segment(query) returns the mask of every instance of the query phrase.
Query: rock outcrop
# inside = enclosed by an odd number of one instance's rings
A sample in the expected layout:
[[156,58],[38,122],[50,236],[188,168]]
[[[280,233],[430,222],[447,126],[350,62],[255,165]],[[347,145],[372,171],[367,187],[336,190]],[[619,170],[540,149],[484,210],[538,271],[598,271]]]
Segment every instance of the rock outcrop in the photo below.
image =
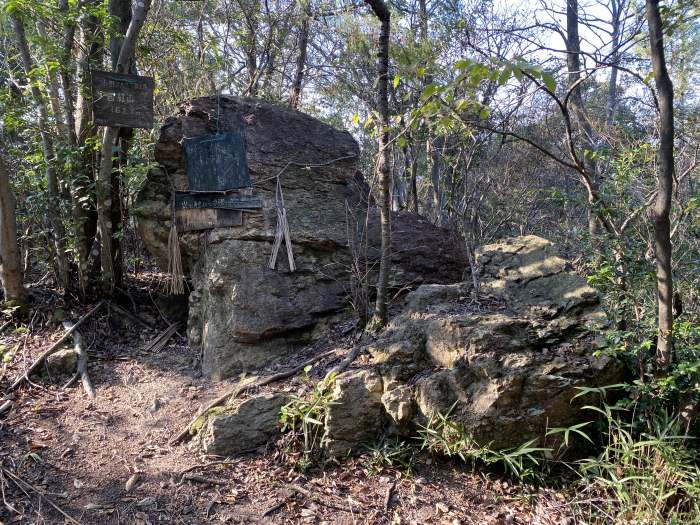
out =
[[[579,407],[592,400],[581,397],[573,400],[578,387],[608,385],[619,381],[622,367],[610,357],[594,355],[598,344],[596,333],[606,322],[596,292],[558,256],[550,242],[533,235],[500,241],[482,248],[476,254],[481,277],[480,302],[472,302],[470,284],[424,285],[406,296],[406,309],[393,319],[380,340],[369,347],[373,365],[359,376],[357,371],[346,372],[336,379],[342,385],[378,373],[382,388],[380,393],[337,396],[334,413],[365,414],[364,418],[356,418],[355,440],[346,433],[342,441],[333,443],[331,453],[341,455],[360,446],[360,439],[387,422],[397,433],[412,433],[438,411],[463,424],[477,443],[499,449],[518,446],[531,439],[543,436],[548,428],[567,426],[581,421],[586,415]],[[326,432],[331,436],[339,432],[332,417],[326,419]],[[376,414],[376,395],[381,395],[382,414]]]
[[[134,210],[145,245],[163,267],[167,268],[167,243],[170,226],[172,190],[188,190],[182,139],[244,129],[248,167],[255,196],[262,198],[263,210],[245,214],[242,226],[180,234],[183,265],[191,280],[188,334],[191,344],[202,347],[204,372],[215,378],[228,377],[243,369],[260,367],[308,339],[319,322],[345,309],[348,303],[352,259],[348,236],[366,252],[370,268],[378,256],[379,230],[375,211],[367,212],[367,188],[357,170],[358,145],[349,133],[335,129],[303,113],[254,100],[225,96],[200,98],[181,105],[179,114],[166,120],[154,152],[159,166],[151,170]],[[461,244],[449,232],[409,214],[397,214],[394,219],[393,287],[415,287],[423,283],[446,283],[461,280],[466,261]],[[283,246],[276,270],[268,268],[276,224],[275,191],[276,175],[280,174],[297,270],[289,273]]]
[[383,388],[381,376],[375,370],[361,370],[344,373],[336,378],[330,402],[328,406],[324,423],[325,427],[324,444],[330,455],[340,456],[362,443],[372,443],[381,434],[382,406],[381,396]]
[[239,402],[232,407],[225,407],[213,410],[203,417],[202,425],[206,427],[202,433],[202,444],[205,452],[209,454],[228,456],[251,450],[264,445],[279,433],[279,426],[278,421],[281,408],[289,401],[289,396],[285,394],[264,393]]
[[53,375],[65,375],[72,374],[76,371],[79,357],[79,351],[73,348],[59,350],[48,356],[46,360],[46,364],[48,372]]

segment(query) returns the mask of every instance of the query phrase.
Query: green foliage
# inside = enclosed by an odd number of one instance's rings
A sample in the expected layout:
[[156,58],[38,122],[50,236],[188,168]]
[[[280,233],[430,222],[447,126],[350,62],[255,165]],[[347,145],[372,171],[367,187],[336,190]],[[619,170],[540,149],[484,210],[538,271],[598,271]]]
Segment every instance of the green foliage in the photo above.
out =
[[[335,381],[335,374],[331,374],[313,386],[307,394],[293,396],[290,402],[283,406],[280,412],[280,421],[283,433],[287,433],[286,439],[287,451],[289,455],[295,457],[295,466],[302,472],[311,467],[314,463],[320,457],[324,438],[324,421],[327,409],[331,402],[332,394],[332,387]],[[308,373],[311,368],[309,365],[304,371],[303,380],[309,384],[310,380]]]
[[586,523],[630,523],[651,524],[672,523],[681,524],[700,523],[700,469],[697,464],[699,457],[691,439],[684,434],[681,423],[677,417],[672,417],[660,410],[646,422],[644,428],[640,430],[634,412],[627,410],[621,410],[606,405],[602,408],[586,407],[603,416],[607,440],[598,456],[585,459],[577,463],[580,480],[576,487],[577,496],[571,505],[578,516]]
[[456,457],[467,463],[471,463],[474,467],[478,462],[487,465],[498,464],[502,466],[511,474],[521,480],[536,476],[545,452],[550,452],[550,449],[535,446],[536,439],[531,440],[517,447],[503,450],[493,450],[490,446],[477,443],[463,424],[455,421],[450,417],[456,402],[445,415],[438,412],[431,416],[426,424],[419,429],[418,433],[422,450],[448,457]]
[[384,468],[399,468],[407,475],[411,475],[415,466],[416,456],[416,447],[409,443],[396,438],[392,439],[383,439],[375,445],[368,448],[368,457],[366,461],[366,470],[369,475],[375,475],[380,473]]

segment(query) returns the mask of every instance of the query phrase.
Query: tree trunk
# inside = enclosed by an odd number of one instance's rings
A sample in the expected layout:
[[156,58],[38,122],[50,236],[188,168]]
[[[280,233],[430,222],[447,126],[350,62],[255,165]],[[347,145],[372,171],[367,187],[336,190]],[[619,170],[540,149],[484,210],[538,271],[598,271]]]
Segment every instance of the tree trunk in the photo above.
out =
[[[566,42],[567,54],[567,66],[570,85],[573,87],[570,100],[579,130],[583,134],[585,143],[592,152],[596,147],[594,131],[587,117],[581,94],[581,89],[580,81],[581,77],[580,42],[578,22],[578,0],[567,0],[567,38]],[[597,203],[591,200],[589,194],[588,211],[588,229],[594,251],[599,252],[599,244],[597,240],[599,234],[600,226],[597,214],[593,208]],[[594,194],[597,194],[597,168],[594,160],[584,158],[583,161],[590,176]]]
[[620,59],[620,54],[618,50],[620,38],[620,27],[621,21],[622,5],[620,0],[611,0],[611,10],[612,18],[611,22],[613,30],[611,44],[612,48],[611,65],[612,65],[610,75],[606,116],[606,124],[609,128],[613,124],[617,102],[617,85],[618,71],[617,66]]
[[[80,45],[81,53],[78,63],[77,115],[75,125],[75,131],[78,145],[82,151],[82,170],[74,188],[76,193],[77,207],[73,215],[79,217],[76,227],[78,231],[77,240],[79,255],[80,272],[85,276],[95,272],[90,272],[89,263],[89,257],[97,232],[97,213],[94,201],[95,194],[92,188],[95,181],[95,173],[96,155],[91,149],[83,146],[92,141],[97,141],[97,128],[91,120],[91,108],[92,102],[90,80],[90,69],[98,69],[103,47],[97,18],[93,15],[84,16],[81,26]],[[100,0],[88,0],[88,5],[94,8]]]
[[[59,0],[59,10],[65,18],[63,38],[62,54],[59,66],[60,77],[64,95],[64,106],[63,104],[65,127],[63,132],[65,141],[76,153],[78,150],[78,139],[75,114],[75,95],[71,64],[73,59],[73,51],[76,28],[76,22],[69,18],[69,5],[68,0]],[[83,190],[85,185],[80,182],[81,175],[87,170],[74,163],[69,176],[69,181],[71,204],[71,214],[74,222],[72,230],[76,249],[78,284],[80,293],[84,297],[87,285],[85,272],[88,249],[85,244],[85,224],[89,218],[86,209],[87,192]],[[88,156],[89,162],[87,166],[92,174],[92,158]],[[82,6],[82,0],[78,0],[77,5],[78,12]]]
[[372,325],[377,328],[385,326],[388,320],[388,284],[390,260],[391,238],[391,207],[389,157],[389,127],[388,80],[390,25],[390,12],[383,0],[365,0],[381,23],[378,58],[378,83],[377,104],[379,116],[379,146],[377,168],[377,173],[381,190],[380,208],[381,218],[381,250],[376,302]]
[[646,0],[646,15],[649,28],[649,36],[651,59],[658,96],[660,116],[660,139],[657,154],[657,198],[652,212],[654,228],[656,257],[658,323],[657,346],[657,362],[661,370],[667,369],[671,363],[673,350],[673,312],[672,249],[670,233],[670,212],[673,187],[674,151],[673,86],[666,65],[664,49],[662,24],[658,0]]
[[417,151],[418,149],[416,144],[412,144],[411,149],[411,166],[410,177],[411,191],[413,210],[415,214],[419,214],[419,204],[417,184],[417,174],[418,166]]
[[[101,272],[103,288],[106,293],[110,293],[114,290],[116,273],[113,258],[113,236],[114,232],[112,220],[112,179],[113,157],[115,142],[119,134],[119,127],[109,126],[104,129],[102,141],[100,164],[97,176],[97,200],[98,228],[101,242],[100,251]],[[132,17],[121,46],[115,70],[119,72],[126,72],[133,58],[137,38],[143,26],[150,7],[150,0],[134,0]]]
[[47,181],[48,192],[47,199],[47,216],[51,229],[50,236],[55,252],[55,262],[58,285],[64,288],[69,288],[68,269],[68,261],[65,249],[65,230],[60,215],[60,200],[58,179],[54,168],[55,156],[53,141],[49,131],[48,114],[44,97],[36,84],[31,78],[31,73],[34,67],[25,33],[23,22],[17,12],[12,12],[11,17],[18,46],[21,55],[24,71],[31,88],[31,92],[36,104],[39,116],[38,122],[42,145],[44,159],[46,166],[45,172]]
[[290,96],[290,106],[297,110],[301,102],[301,96],[302,92],[304,75],[306,66],[307,49],[308,45],[309,28],[311,21],[311,12],[310,1],[304,7],[302,15],[301,25],[299,31],[299,53],[297,58],[295,75],[292,87],[292,92]]
[[258,49],[257,42],[259,25],[258,16],[260,8],[259,0],[241,0],[239,3],[245,19],[246,33],[243,43],[244,51],[246,58],[246,67],[249,79],[245,94],[251,97],[257,97],[260,75],[257,58]]
[[26,291],[23,285],[20,264],[20,258],[17,240],[17,230],[15,210],[15,198],[10,185],[9,169],[0,150],[0,280],[5,302],[15,306],[23,306],[26,299]]
[[[127,164],[128,148],[133,135],[133,128],[120,128],[116,141],[119,152],[114,159],[111,176],[110,220],[113,234],[111,241],[111,267],[113,271],[114,287],[122,288],[123,282],[123,249],[121,239],[124,226],[124,218],[125,214],[122,208],[121,179],[121,170]],[[124,37],[131,21],[131,0],[109,0],[109,14],[118,21],[115,29],[115,33],[110,40],[110,46],[111,65],[113,70],[118,70],[119,55],[124,41]],[[130,74],[137,74],[135,57],[131,57],[128,62],[126,71]]]

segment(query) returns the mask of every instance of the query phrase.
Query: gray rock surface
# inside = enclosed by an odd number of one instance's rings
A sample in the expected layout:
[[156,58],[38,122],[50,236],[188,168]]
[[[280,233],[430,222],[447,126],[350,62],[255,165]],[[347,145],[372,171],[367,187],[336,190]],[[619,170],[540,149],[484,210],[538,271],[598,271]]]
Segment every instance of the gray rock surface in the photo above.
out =
[[[261,367],[309,339],[316,323],[345,309],[349,299],[351,259],[348,236],[355,240],[369,239],[367,254],[370,264],[378,257],[379,227],[376,212],[370,211],[368,228],[364,229],[367,205],[367,188],[356,169],[359,147],[350,134],[294,110],[249,99],[225,96],[200,98],[181,105],[179,113],[165,122],[155,149],[155,157],[160,166],[151,170],[134,209],[144,243],[163,268],[167,268],[167,242],[170,225],[171,189],[187,190],[187,180],[182,139],[242,128],[246,139],[247,160],[255,194],[263,200],[263,211],[244,214],[243,226],[180,234],[180,244],[185,270],[191,278],[192,290],[189,299],[188,335],[192,346],[202,346],[204,372],[215,378],[225,378],[245,369]],[[452,238],[449,232],[408,213],[394,216],[393,287],[414,287],[424,283],[447,283],[461,280],[466,261],[461,243]],[[289,273],[283,246],[276,271],[267,268],[276,226],[275,177],[280,171],[297,272]]]
[[330,404],[326,411],[324,445],[330,456],[339,457],[354,451],[360,446],[367,443],[371,443],[378,437],[382,430],[383,411],[382,404],[382,378],[375,370],[360,370],[342,373],[336,378]]
[[[607,356],[594,357],[598,342],[595,331],[606,324],[595,291],[558,256],[550,242],[533,236],[504,240],[481,248],[477,255],[482,283],[481,305],[472,305],[468,283],[445,286],[425,285],[406,296],[406,309],[392,320],[380,340],[370,347],[373,362],[383,381],[382,410],[401,432],[412,432],[437,412],[446,413],[451,410],[451,417],[463,424],[477,442],[498,449],[518,446],[531,439],[543,436],[548,428],[566,426],[586,420],[587,414],[579,408],[593,400],[582,397],[572,401],[578,387],[607,385],[620,381],[622,371],[621,365]],[[345,406],[354,406],[348,389],[345,399]],[[357,426],[372,423],[373,418],[357,421]],[[356,436],[364,431],[360,428],[355,428]]]
[[46,362],[49,373],[53,375],[64,375],[73,374],[76,372],[79,355],[80,353],[73,348],[56,351],[47,357]]
[[264,445],[279,433],[279,414],[282,406],[290,400],[287,394],[268,393],[255,396],[241,402],[232,408],[228,407],[210,414],[207,418],[206,425],[201,438],[204,451],[209,454],[228,456],[238,454]]

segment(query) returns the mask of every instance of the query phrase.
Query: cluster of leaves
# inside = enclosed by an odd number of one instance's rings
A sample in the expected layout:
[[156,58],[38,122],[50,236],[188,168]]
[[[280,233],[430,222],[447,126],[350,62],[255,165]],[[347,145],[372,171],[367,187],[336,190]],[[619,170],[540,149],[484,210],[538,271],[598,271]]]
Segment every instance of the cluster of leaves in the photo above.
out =
[[486,465],[500,464],[511,474],[520,480],[535,477],[545,453],[551,450],[535,446],[537,439],[531,440],[517,447],[499,450],[492,449],[489,444],[483,445],[475,441],[466,427],[461,423],[454,420],[451,415],[456,405],[453,405],[448,412],[444,413],[437,412],[430,416],[426,424],[421,426],[418,432],[421,450],[447,457],[455,457],[474,466],[478,463]]
[[[324,421],[327,409],[331,402],[332,396],[332,388],[335,382],[335,374],[330,374],[312,387],[308,393],[294,396],[280,411],[280,422],[282,426],[282,432],[286,434],[285,442],[288,455],[294,458],[296,468],[303,472],[312,466],[321,457],[325,433]],[[310,364],[305,370],[302,378],[308,385],[311,380],[308,373],[311,369]]]
[[388,438],[380,440],[377,444],[368,448],[368,456],[366,462],[366,470],[369,475],[375,475],[381,472],[385,468],[397,468],[402,470],[405,475],[411,475],[415,466],[417,451],[415,444],[396,438]]
[[658,410],[641,428],[633,410],[603,404],[603,408],[587,407],[598,412],[602,416],[603,430],[599,436],[605,439],[599,454],[575,463],[580,479],[575,488],[578,495],[572,502],[573,511],[586,523],[700,523],[700,468],[698,464],[699,456],[692,439],[685,434],[682,423],[678,417],[672,417],[662,410]]

